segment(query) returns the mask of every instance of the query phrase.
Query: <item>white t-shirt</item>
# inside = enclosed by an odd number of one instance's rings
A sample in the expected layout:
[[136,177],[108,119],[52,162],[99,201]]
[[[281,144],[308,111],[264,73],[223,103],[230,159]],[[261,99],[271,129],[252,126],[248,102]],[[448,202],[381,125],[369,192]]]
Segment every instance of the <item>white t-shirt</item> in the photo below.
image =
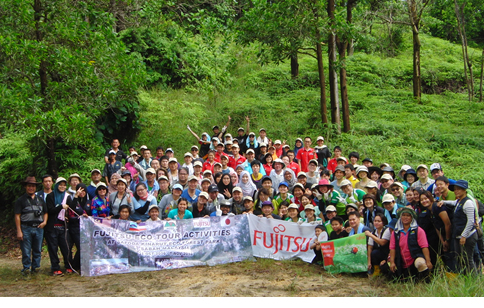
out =
[[[390,228],[387,228],[384,232],[382,237],[380,238],[390,241],[391,233],[391,232]],[[369,246],[373,246],[374,244],[374,240],[372,238],[368,238],[368,244]],[[380,234],[376,235],[379,236],[379,235]]]

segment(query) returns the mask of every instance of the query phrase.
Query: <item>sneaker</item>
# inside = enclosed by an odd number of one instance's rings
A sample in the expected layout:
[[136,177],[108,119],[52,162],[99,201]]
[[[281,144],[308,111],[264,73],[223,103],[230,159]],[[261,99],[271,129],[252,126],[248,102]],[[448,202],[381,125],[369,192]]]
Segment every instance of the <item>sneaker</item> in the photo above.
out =
[[31,274],[31,272],[29,268],[23,268],[25,269],[21,270],[22,275],[27,276]]
[[71,269],[66,269],[66,273],[69,274],[71,274],[75,272]]
[[53,276],[63,276],[64,275],[62,271],[58,270],[59,271],[54,271],[53,274]]

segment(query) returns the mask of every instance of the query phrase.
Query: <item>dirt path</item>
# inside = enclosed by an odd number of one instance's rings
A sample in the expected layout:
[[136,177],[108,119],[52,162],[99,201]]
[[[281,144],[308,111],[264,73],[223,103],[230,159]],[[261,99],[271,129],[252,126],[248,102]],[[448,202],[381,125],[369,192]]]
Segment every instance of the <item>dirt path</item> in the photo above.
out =
[[[17,257],[0,256],[0,274],[2,278],[0,284],[0,296],[40,296],[113,297],[117,296],[170,297],[263,297],[267,296],[282,297],[299,296],[303,297],[336,296],[381,296],[386,295],[384,286],[375,287],[375,283],[368,283],[368,278],[364,275],[330,275],[320,268],[300,261],[276,261],[265,259],[260,259],[255,262],[246,261],[211,267],[200,267],[125,274],[110,275],[95,277],[82,277],[75,274],[66,275],[62,277],[52,277],[49,272],[49,262],[48,257],[43,257],[42,264],[42,272],[25,278],[20,274],[21,260]],[[342,294],[342,290],[351,290],[350,294]]]

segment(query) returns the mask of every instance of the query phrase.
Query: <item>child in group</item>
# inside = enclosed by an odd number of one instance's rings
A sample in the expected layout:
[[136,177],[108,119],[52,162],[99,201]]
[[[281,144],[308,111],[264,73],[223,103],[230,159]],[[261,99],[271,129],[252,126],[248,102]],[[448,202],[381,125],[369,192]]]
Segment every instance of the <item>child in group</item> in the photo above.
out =
[[285,219],[289,217],[288,214],[288,209],[289,203],[286,201],[284,201],[280,203],[279,207],[278,214],[281,218],[283,220],[287,220]]
[[151,205],[149,208],[148,215],[151,217],[146,221],[161,221],[161,219],[159,217],[159,209],[158,205]]
[[285,221],[298,222],[299,220],[299,206],[293,203],[289,205],[288,210],[288,217],[285,218]]
[[312,242],[310,248],[314,250],[315,256],[311,263],[313,264],[324,265],[323,260],[323,258],[321,248],[321,242],[325,242],[328,241],[328,235],[324,226],[322,225],[317,225],[315,228],[315,237]]
[[341,238],[346,237],[348,236],[348,232],[343,228],[343,224],[344,222],[342,218],[338,216],[336,216],[331,219],[331,226],[333,230],[330,234],[329,239],[329,240],[333,240]]

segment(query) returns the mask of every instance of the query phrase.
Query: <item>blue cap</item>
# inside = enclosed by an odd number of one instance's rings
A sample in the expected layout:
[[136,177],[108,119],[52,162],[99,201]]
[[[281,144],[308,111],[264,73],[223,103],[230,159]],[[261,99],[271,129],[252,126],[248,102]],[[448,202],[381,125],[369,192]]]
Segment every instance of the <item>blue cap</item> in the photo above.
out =
[[279,186],[279,187],[283,185],[289,188],[288,185],[288,183],[284,181],[280,183]]
[[175,190],[173,189],[178,189],[183,190],[183,189],[182,185],[177,183],[177,184],[174,185],[172,189]]

